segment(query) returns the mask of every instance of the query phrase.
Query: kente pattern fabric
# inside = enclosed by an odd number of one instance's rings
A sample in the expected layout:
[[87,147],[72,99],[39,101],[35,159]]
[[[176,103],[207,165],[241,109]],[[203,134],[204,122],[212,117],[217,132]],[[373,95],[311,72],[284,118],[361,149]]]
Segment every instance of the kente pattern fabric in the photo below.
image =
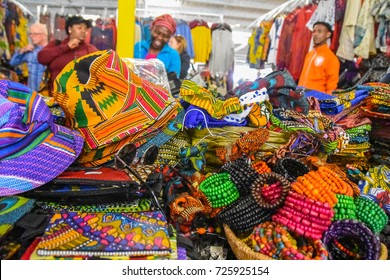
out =
[[121,141],[117,142],[113,142],[112,144],[100,148],[82,152],[78,160],[81,163],[85,166],[97,166],[107,162],[113,159],[116,152],[122,147],[127,144],[131,142],[138,146],[150,140],[155,137],[158,132],[166,125],[166,123],[175,118],[177,114],[178,103],[177,103],[167,111],[168,112],[155,122],[148,127],[133,134],[129,136]]
[[105,50],[86,55],[68,64],[56,78],[53,95],[66,114],[66,125],[76,129],[81,133],[85,140],[84,152],[79,159],[79,163],[87,163],[96,162],[96,164],[103,163],[112,158],[112,154],[125,144],[160,127],[165,124],[176,115],[177,106],[168,106],[171,104],[169,92],[165,89],[135,75],[114,50]]
[[74,162],[80,153],[84,142],[83,138],[77,132],[55,124],[50,109],[39,95],[24,85],[15,82],[0,80],[0,196],[15,195],[38,187],[52,180],[60,174]]
[[44,234],[37,247],[37,254],[43,256],[133,256],[160,255],[167,255],[171,252],[168,231],[168,226],[161,212],[121,213],[93,213],[71,212],[66,211],[54,214]]
[[191,104],[206,110],[211,116],[217,119],[220,119],[225,116],[232,113],[241,113],[242,109],[238,97],[233,97],[228,99],[224,101],[215,97],[209,90],[198,85],[194,82],[190,80],[184,80],[181,87],[180,91],[180,95],[183,100]]

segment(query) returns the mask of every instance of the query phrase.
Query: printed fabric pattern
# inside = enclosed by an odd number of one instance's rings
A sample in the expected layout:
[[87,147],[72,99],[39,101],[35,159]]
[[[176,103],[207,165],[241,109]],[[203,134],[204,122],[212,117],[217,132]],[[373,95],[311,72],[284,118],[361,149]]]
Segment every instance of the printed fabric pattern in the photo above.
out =
[[73,256],[102,256],[106,255],[111,256],[134,256],[157,255],[166,255],[170,253],[170,245],[167,224],[161,212],[123,213],[94,213],[72,212],[66,211],[54,214],[37,248],[38,255]]

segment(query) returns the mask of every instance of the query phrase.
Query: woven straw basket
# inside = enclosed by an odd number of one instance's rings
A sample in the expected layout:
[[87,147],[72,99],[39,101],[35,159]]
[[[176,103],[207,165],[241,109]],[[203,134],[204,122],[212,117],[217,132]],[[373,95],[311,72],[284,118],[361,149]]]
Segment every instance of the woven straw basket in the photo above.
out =
[[[226,237],[231,248],[237,259],[242,260],[276,260],[263,254],[254,251],[244,242],[238,238],[236,236],[234,233],[227,224],[223,225]],[[388,255],[388,251],[386,246],[383,244],[381,244],[381,253],[379,259],[380,260],[387,260]]]

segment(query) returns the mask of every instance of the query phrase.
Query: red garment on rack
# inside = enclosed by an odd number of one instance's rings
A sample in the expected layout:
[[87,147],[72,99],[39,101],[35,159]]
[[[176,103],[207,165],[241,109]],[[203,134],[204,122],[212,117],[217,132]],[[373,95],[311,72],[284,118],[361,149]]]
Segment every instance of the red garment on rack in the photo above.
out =
[[306,26],[307,23],[316,9],[318,5],[308,5],[299,10],[298,11],[297,19],[295,29],[292,36],[292,40],[299,40],[299,43],[292,43],[290,50],[290,60],[288,63],[287,68],[290,73],[293,77],[295,81],[298,81],[303,67],[305,57],[309,50],[310,45],[312,37],[312,32]]
[[343,24],[343,20],[336,22],[334,26],[333,36],[331,42],[330,49],[334,52],[336,53],[339,46],[339,40]]
[[291,57],[291,53],[290,51],[293,39],[295,40],[301,40],[298,38],[293,38],[293,35],[295,28],[297,20],[298,14],[301,8],[297,8],[286,16],[282,29],[279,41],[278,48],[276,63],[277,68],[280,70],[286,69],[288,67]]

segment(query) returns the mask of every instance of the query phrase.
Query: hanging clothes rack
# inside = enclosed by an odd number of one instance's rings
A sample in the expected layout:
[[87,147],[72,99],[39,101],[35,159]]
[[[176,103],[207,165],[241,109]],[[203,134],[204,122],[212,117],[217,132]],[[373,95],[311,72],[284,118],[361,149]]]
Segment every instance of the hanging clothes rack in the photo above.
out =
[[263,20],[267,20],[271,18],[275,18],[277,15],[281,13],[287,9],[291,10],[299,5],[303,4],[307,4],[311,1],[309,0],[290,0],[282,4],[266,13],[262,15],[245,28],[249,29],[254,26],[258,26]]
[[33,17],[34,19],[35,15],[32,12],[28,10],[25,6],[18,1],[14,0],[9,0],[7,1],[15,4],[24,12],[22,13],[24,13],[29,15]]
[[212,13],[197,12],[183,11],[162,10],[160,9],[152,9],[136,8],[136,12],[142,12],[154,15],[159,15],[164,13],[168,13],[172,15],[172,16],[183,15],[205,16],[214,17],[218,17],[221,23],[223,23],[224,19],[224,17],[222,14]]

